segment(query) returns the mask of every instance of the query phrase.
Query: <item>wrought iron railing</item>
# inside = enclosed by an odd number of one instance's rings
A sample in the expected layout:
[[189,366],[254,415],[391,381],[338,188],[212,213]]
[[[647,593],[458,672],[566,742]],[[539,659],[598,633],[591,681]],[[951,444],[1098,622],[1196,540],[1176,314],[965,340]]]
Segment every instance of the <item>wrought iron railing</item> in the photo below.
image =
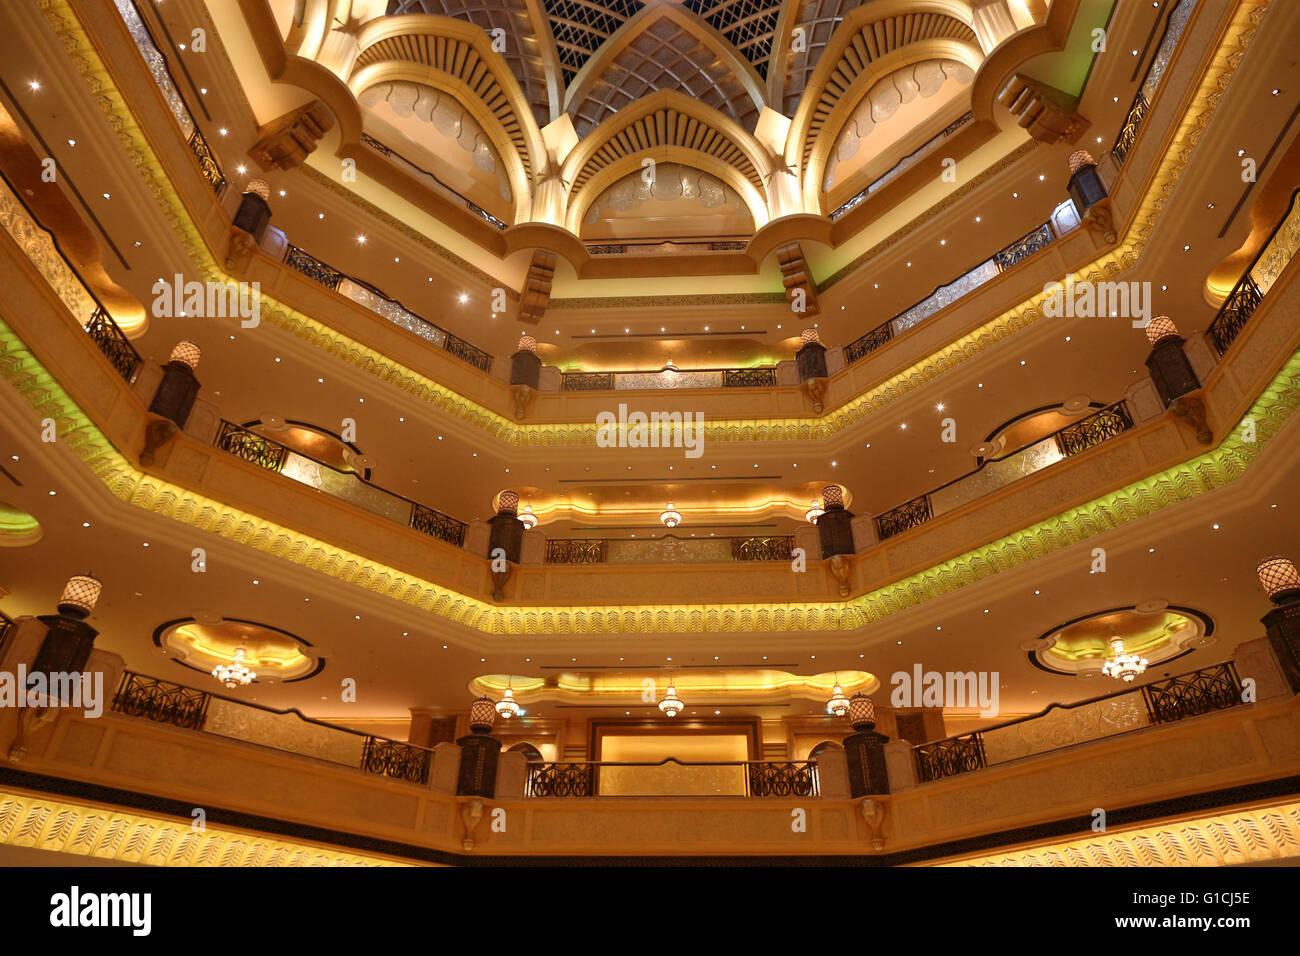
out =
[[1252,276],[1247,272],[1238,282],[1207,329],[1210,336],[1220,354],[1225,353],[1262,301],[1262,295]]
[[771,387],[776,385],[776,375],[775,368],[746,368],[744,369],[727,369],[723,371],[722,387]]
[[[330,763],[352,766],[365,773],[420,784],[427,784],[433,751],[416,745],[363,733],[352,729],[306,717],[296,710],[279,710],[132,672],[125,671],[111,705],[113,712],[185,729],[238,740],[299,755],[315,756]],[[285,718],[301,721],[304,738],[318,741],[323,732],[331,741],[349,743],[328,752],[310,753],[292,745],[293,734],[281,722]],[[269,715],[276,720],[273,734],[255,734],[250,730],[257,722],[241,718],[231,721],[230,714]]]
[[1136,688],[1130,687],[1074,704],[1053,705],[1038,714],[970,733],[912,747],[918,782],[924,783],[981,769],[1017,759],[1228,709],[1244,703],[1241,681],[1231,660],[1175,677],[1154,681]]
[[932,517],[928,493],[876,516],[876,521],[879,539],[883,540],[928,522]]
[[[235,423],[223,420],[214,439],[215,447],[265,469],[286,475],[286,464],[291,454],[314,463],[318,468],[338,472],[328,465],[311,458]],[[443,513],[376,486],[356,475],[350,474],[358,483],[377,491],[392,501],[395,508],[381,512],[391,518],[401,506],[407,508],[406,524],[414,530],[459,547],[463,546],[467,528],[466,524]],[[285,476],[299,480],[294,472]],[[345,495],[335,494],[345,500],[349,500]]]
[[[718,769],[735,768],[734,775],[725,770],[726,776],[707,781],[715,789],[710,793],[697,786],[677,795],[686,796],[723,795],[761,798],[774,797],[817,797],[820,793],[816,761],[753,761],[703,762],[683,761],[670,757],[657,762],[582,761],[529,763],[524,797],[592,797],[600,795],[602,771],[629,768],[653,769],[670,765],[680,768]],[[647,796],[669,796],[664,790],[672,788],[673,781],[665,779],[658,782]],[[627,791],[636,785],[621,780],[617,788],[619,796],[638,796]],[[724,788],[735,788],[732,793]]]
[[1054,240],[1050,224],[1044,223],[998,252],[993,257],[1000,272],[1013,267],[1025,259],[1040,251]]
[[986,764],[981,735],[977,732],[914,747],[918,783],[923,783],[984,768]]
[[607,539],[548,539],[546,543],[545,562],[556,564],[603,564],[607,561],[608,543]]
[[468,525],[443,513],[416,503],[411,511],[410,528],[459,547],[463,547]]
[[98,306],[84,329],[111,364],[128,383],[132,383],[143,360],[117,324],[102,306]]
[[845,364],[852,364],[884,345],[893,338],[892,320],[871,330],[849,344],[844,350]]
[[115,4],[144,61],[197,161],[203,175],[215,193],[220,195],[227,182],[218,160],[202,133],[173,75],[168,61],[134,0],[115,0]]
[[428,749],[389,739],[372,736],[366,736],[360,769],[367,773],[422,784],[428,783],[431,753]]
[[505,230],[507,223],[488,212],[448,185],[437,176],[368,134],[362,132],[362,143],[385,157],[409,167],[417,173],[430,179],[443,191],[463,203],[467,209],[486,222],[499,230]]
[[561,387],[563,391],[587,391],[614,390],[614,376],[612,372],[563,372],[561,380]]
[[682,369],[669,366],[655,370],[629,370],[594,372],[577,371],[561,373],[561,391],[592,391],[666,387],[681,389],[718,387],[729,388],[774,387],[777,383],[775,367]]
[[[1049,466],[1063,458],[1078,454],[1133,428],[1134,422],[1125,402],[1121,400],[999,457],[982,462],[976,469],[878,516],[876,522],[879,540],[883,540],[926,523],[964,500],[970,500],[970,489],[965,489],[964,483],[979,479],[986,470],[1021,455],[1024,461],[1013,473],[1004,475],[994,487],[999,487]],[[988,493],[990,481],[973,489],[978,494]],[[961,494],[957,493],[959,484],[964,486]],[[941,496],[943,500],[936,507],[936,499]]]
[[234,423],[222,420],[213,444],[219,449],[265,469],[277,472],[281,471],[290,449],[285,446]]
[[197,126],[189,137],[188,143],[198,162],[203,176],[209,183],[215,194],[220,195],[226,186],[227,182],[218,160]]
[[782,762],[749,762],[747,767],[749,797],[802,797],[819,795],[817,768],[815,761],[786,761]]
[[[492,356],[408,309],[399,302],[376,288],[331,266],[302,249],[290,244],[286,250],[284,261],[286,265],[331,290],[343,294],[342,287],[345,281],[352,283],[360,291],[348,297],[396,325],[414,333],[440,347],[457,358],[485,372],[491,369]],[[375,305],[369,306],[359,296],[372,296],[379,301]]]
[[1077,454],[1132,428],[1134,423],[1125,402],[1121,400],[1059,430],[1055,434],[1057,445],[1061,453],[1066,456]]
[[111,707],[114,712],[197,731],[203,731],[211,695],[203,691],[127,671],[124,674]]
[[1186,674],[1146,684],[1141,688],[1152,724],[1163,724],[1232,707],[1242,702],[1242,685],[1233,663],[1229,661]]
[[853,364],[887,343],[893,338],[951,305],[998,274],[1014,267],[1051,244],[1057,238],[1050,222],[1045,222],[948,283],[939,287],[932,293],[880,325],[868,331],[844,348],[845,365]]
[[790,560],[794,541],[793,536],[767,536],[765,537],[734,537],[730,539],[733,561],[767,561]]
[[584,762],[561,762],[557,763],[529,763],[525,787],[525,797],[533,798],[552,797],[590,797],[595,795],[595,777],[593,764]]
[[1111,151],[1116,163],[1120,166],[1124,164],[1133,147],[1142,124],[1149,110],[1149,104],[1143,93],[1139,90],[1136,94],[1121,130]]
[[284,260],[285,264],[316,282],[332,290],[337,291],[341,283],[347,276],[340,271],[330,266],[296,246],[288,244]]

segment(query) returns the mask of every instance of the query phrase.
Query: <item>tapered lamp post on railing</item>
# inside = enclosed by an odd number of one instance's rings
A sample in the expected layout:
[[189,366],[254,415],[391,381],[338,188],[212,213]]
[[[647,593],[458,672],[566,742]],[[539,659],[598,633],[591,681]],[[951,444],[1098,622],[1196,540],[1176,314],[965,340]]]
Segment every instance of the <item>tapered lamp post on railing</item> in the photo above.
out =
[[1077,150],[1068,157],[1070,174],[1067,190],[1083,222],[1089,227],[1099,232],[1107,243],[1115,242],[1117,237],[1113,224],[1109,194],[1100,177],[1095,160],[1086,150]]
[[492,798],[495,794],[497,770],[502,742],[490,736],[497,714],[497,706],[489,697],[481,697],[473,702],[470,709],[469,720],[470,734],[455,741],[461,749],[461,754],[457,782],[457,795]]
[[824,487],[822,491],[823,510],[816,522],[822,558],[829,559],[829,569],[838,586],[840,597],[848,596],[850,590],[849,585],[853,555],[855,551],[852,527],[853,514],[844,508],[843,490],[840,486],[831,484]]
[[266,233],[271,215],[269,204],[270,186],[265,180],[253,179],[246,184],[241,200],[228,232],[225,264],[228,268],[242,272],[249,266],[253,252],[258,249]]
[[1300,574],[1291,560],[1282,556],[1272,556],[1261,561],[1257,568],[1260,583],[1274,606],[1262,619],[1270,645],[1280,665],[1292,693],[1300,693]]
[[796,366],[801,387],[812,403],[814,411],[819,414],[823,411],[828,375],[826,356],[826,349],[820,342],[819,332],[815,327],[801,331],[801,346],[796,355]]
[[18,732],[8,751],[9,759],[17,761],[27,754],[29,738],[38,728],[52,720],[56,712],[49,701],[57,688],[71,689],[81,681],[83,672],[89,660],[98,631],[86,621],[94,609],[102,592],[101,582],[91,574],[71,576],[65,586],[57,606],[57,614],[38,616],[38,620],[46,627],[46,634],[34,660],[25,686],[18,691],[25,694],[44,686],[46,702],[35,707],[21,707],[19,715]]
[[1177,416],[1185,419],[1195,431],[1198,441],[1208,445],[1214,437],[1207,423],[1204,404],[1196,392],[1200,390],[1201,383],[1184,350],[1185,339],[1179,334],[1176,326],[1168,316],[1157,316],[1150,320],[1145,331],[1152,348],[1146,362],[1152,381],[1163,404]]
[[512,355],[510,385],[515,405],[516,417],[521,420],[525,417],[527,409],[539,387],[542,361],[535,353],[537,342],[535,338],[525,334],[520,337],[517,351]]
[[200,389],[195,372],[201,356],[201,351],[195,343],[181,340],[173,349],[168,362],[163,368],[163,374],[149,407],[149,412],[162,416],[172,422],[179,428],[184,428]]
[[504,598],[504,589],[512,574],[513,567],[521,561],[523,535],[527,525],[518,518],[519,495],[515,492],[508,490],[500,493],[497,500],[497,512],[489,521],[489,551],[490,571],[493,583],[493,599],[499,601]]
[[851,797],[856,798],[877,794],[888,794],[890,790],[884,748],[890,738],[875,731],[875,703],[867,696],[860,692],[850,697],[848,703],[848,715],[855,732],[844,739],[843,744],[846,756]]

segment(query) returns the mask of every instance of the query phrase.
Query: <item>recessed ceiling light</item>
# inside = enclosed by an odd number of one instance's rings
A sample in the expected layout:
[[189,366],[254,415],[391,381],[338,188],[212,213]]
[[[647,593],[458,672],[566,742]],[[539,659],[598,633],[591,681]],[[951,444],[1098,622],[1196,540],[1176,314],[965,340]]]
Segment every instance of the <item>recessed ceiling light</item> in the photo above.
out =
[[105,191],[102,195],[104,199],[109,200],[107,199],[111,199],[111,197],[110,193],[106,192]]
[[367,241],[367,237],[364,235],[358,235],[356,238],[356,242],[359,244],[363,244]]
[[219,135],[224,136],[228,135],[228,130],[223,127],[219,129]]
[[70,147],[75,147],[76,145],[76,140],[74,139],[69,139],[68,138],[67,143]]
[[37,80],[29,81],[29,86],[32,91],[37,91],[41,88],[41,84]]

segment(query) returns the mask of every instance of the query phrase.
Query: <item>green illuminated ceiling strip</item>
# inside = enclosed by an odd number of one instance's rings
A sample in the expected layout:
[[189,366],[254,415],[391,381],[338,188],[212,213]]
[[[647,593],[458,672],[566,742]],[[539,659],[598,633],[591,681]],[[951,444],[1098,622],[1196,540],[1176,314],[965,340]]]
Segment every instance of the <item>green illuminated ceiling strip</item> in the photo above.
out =
[[[263,294],[262,319],[508,444],[533,447],[594,446],[598,430],[594,422],[531,424],[514,422]],[[1040,293],[822,417],[714,420],[705,422],[706,441],[799,441],[827,439],[1041,319],[1044,296]],[[1269,0],[1240,0],[1222,45],[1207,71],[1120,245],[1074,274],[1075,283],[1111,280],[1134,266],[1185,168],[1192,151],[1218,105],[1245,48],[1249,45]],[[220,269],[184,204],[178,198],[148,140],[66,0],[39,0],[47,20],[77,65],[103,111],[198,271],[206,281],[239,281]]]
[[119,453],[7,325],[0,320],[0,374],[42,418],[54,418],[64,446],[74,451],[119,500],[237,542],[491,635],[644,634],[703,632],[848,632],[957,589],[1234,482],[1285,425],[1300,400],[1300,351],[1294,354],[1246,414],[1255,421],[1257,442],[1245,442],[1240,427],[1233,427],[1216,449],[892,584],[843,602],[722,604],[658,606],[499,607],[462,594],[143,473]]

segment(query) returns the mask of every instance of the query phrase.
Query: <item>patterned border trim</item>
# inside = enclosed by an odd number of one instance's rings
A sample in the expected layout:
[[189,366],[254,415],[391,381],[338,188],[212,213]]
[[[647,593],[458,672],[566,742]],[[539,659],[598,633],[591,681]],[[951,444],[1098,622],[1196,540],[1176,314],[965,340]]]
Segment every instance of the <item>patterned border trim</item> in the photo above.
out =
[[1239,811],[1039,846],[1032,849],[1005,851],[935,865],[943,867],[966,866],[1003,867],[1166,867],[1227,866],[1292,857],[1300,853],[1300,803],[1292,802],[1246,811]]
[[[821,418],[742,419],[705,422],[705,439],[712,442],[825,440],[1042,318],[1044,295],[1040,293]],[[352,340],[316,320],[263,295],[262,319],[276,326],[511,445],[533,447],[594,446],[597,430],[595,423],[518,424]],[[1123,244],[1075,274],[1075,282],[1109,281],[1133,266],[1162,213],[1255,31],[1270,0],[1240,0],[1227,34],[1208,69],[1146,194],[1142,199]],[[202,277],[212,281],[229,281],[215,262],[192,219],[172,189],[150,145],[65,0],[38,0],[50,25],[77,66],[102,109]]]
[[364,854],[346,853],[305,843],[221,829],[210,825],[196,832],[191,824],[140,813],[71,803],[45,795],[36,796],[0,790],[0,844],[125,862],[177,867],[365,867],[404,867],[412,864]]
[[139,471],[119,453],[5,323],[0,320],[0,373],[42,418],[54,418],[62,439],[120,500],[443,617],[448,620],[493,635],[539,635],[785,631],[849,632],[908,608],[1235,481],[1283,427],[1300,401],[1300,352],[1295,353],[1246,414],[1256,421],[1257,442],[1242,441],[1240,428],[1233,427],[1219,446],[1193,459],[855,599],[837,603],[812,603],[646,606],[497,607],[227,505]]

